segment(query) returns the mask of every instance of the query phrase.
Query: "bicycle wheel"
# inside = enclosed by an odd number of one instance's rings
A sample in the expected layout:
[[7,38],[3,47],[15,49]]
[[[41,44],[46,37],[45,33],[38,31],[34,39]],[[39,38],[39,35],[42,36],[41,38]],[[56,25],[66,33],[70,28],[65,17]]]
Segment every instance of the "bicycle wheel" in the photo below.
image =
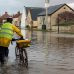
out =
[[20,51],[18,50],[20,50],[17,46],[15,49],[15,53],[16,59],[19,58],[20,54],[19,56]]
[[15,49],[15,51],[16,59],[20,59],[18,60],[20,65],[22,64],[22,65],[26,66],[27,69],[28,67],[28,60],[27,53],[26,49],[24,49],[20,48],[20,50],[17,46]]
[[27,69],[28,67],[28,58],[26,49],[22,49],[22,55],[21,53],[22,57],[22,63],[23,61],[22,65],[23,63],[26,67]]

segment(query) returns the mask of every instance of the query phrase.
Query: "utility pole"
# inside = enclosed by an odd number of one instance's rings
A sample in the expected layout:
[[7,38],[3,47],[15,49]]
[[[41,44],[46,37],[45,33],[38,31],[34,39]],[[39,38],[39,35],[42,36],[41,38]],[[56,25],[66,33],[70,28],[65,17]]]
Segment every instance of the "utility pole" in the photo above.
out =
[[48,10],[49,4],[49,0],[45,0],[45,9],[46,11],[45,22],[46,27],[48,27]]
[[58,35],[59,33],[59,13],[58,15]]

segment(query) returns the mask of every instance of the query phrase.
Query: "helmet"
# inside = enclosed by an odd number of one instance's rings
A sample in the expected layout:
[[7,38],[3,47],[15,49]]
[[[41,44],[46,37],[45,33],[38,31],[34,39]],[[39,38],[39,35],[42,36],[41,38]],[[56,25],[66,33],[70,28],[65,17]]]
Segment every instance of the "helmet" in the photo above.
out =
[[12,23],[13,19],[12,17],[5,18],[8,20],[6,21]]

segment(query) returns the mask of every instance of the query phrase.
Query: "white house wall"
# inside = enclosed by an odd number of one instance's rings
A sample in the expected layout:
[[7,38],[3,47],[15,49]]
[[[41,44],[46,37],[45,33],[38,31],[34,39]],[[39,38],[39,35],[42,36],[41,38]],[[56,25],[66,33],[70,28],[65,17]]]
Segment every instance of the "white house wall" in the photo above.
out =
[[43,21],[43,16],[41,16],[37,18],[38,22],[38,29],[42,29]]
[[[51,20],[51,25],[55,25],[59,23],[57,23],[58,14],[59,14],[66,11],[71,12],[73,12],[70,8],[65,5],[66,6],[64,6],[57,11],[53,14],[52,13]],[[53,31],[54,30],[57,30],[59,28],[57,26],[52,26]],[[60,28],[62,31],[63,29]],[[65,9],[64,10],[64,8],[65,8]]]
[[19,22],[18,18],[13,18],[13,24],[17,26],[19,26]]
[[46,16],[41,16],[39,17],[38,18],[38,29],[42,29],[42,25],[45,24],[47,29],[50,29],[50,16],[46,17],[49,19],[47,19],[47,23],[46,24],[46,19],[45,19],[43,24],[43,20],[45,17]]
[[[57,11],[53,14],[52,13],[51,20],[51,25],[56,25],[57,24],[57,20],[58,14],[62,13],[66,11],[72,12],[72,10],[68,7],[66,5],[64,6]],[[64,8],[65,8],[65,9],[64,10]]]
[[[62,13],[66,11],[73,12],[68,6],[64,5],[63,7],[58,10],[50,16],[49,14],[48,17],[48,25],[46,27],[49,31],[49,29],[53,29],[53,25],[56,25],[57,24],[57,20],[58,14]],[[42,29],[43,22],[43,18],[46,16],[39,16],[38,19],[38,29]]]

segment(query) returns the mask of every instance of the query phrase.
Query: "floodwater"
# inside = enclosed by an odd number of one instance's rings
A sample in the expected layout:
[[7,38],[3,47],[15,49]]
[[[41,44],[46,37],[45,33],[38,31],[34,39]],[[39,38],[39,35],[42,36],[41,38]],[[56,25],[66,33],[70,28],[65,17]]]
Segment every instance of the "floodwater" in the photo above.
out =
[[9,56],[8,64],[10,65],[2,69],[0,69],[0,74],[74,74],[74,35],[62,34],[52,33],[48,32],[32,31],[33,32],[27,31],[27,38],[31,39],[32,41],[31,40],[31,45],[30,47],[26,49],[28,54],[29,66],[29,68],[27,69],[24,67],[17,64],[17,61],[15,57],[15,49],[14,51],[16,43],[14,41],[12,46],[11,44],[9,48],[10,49]]

